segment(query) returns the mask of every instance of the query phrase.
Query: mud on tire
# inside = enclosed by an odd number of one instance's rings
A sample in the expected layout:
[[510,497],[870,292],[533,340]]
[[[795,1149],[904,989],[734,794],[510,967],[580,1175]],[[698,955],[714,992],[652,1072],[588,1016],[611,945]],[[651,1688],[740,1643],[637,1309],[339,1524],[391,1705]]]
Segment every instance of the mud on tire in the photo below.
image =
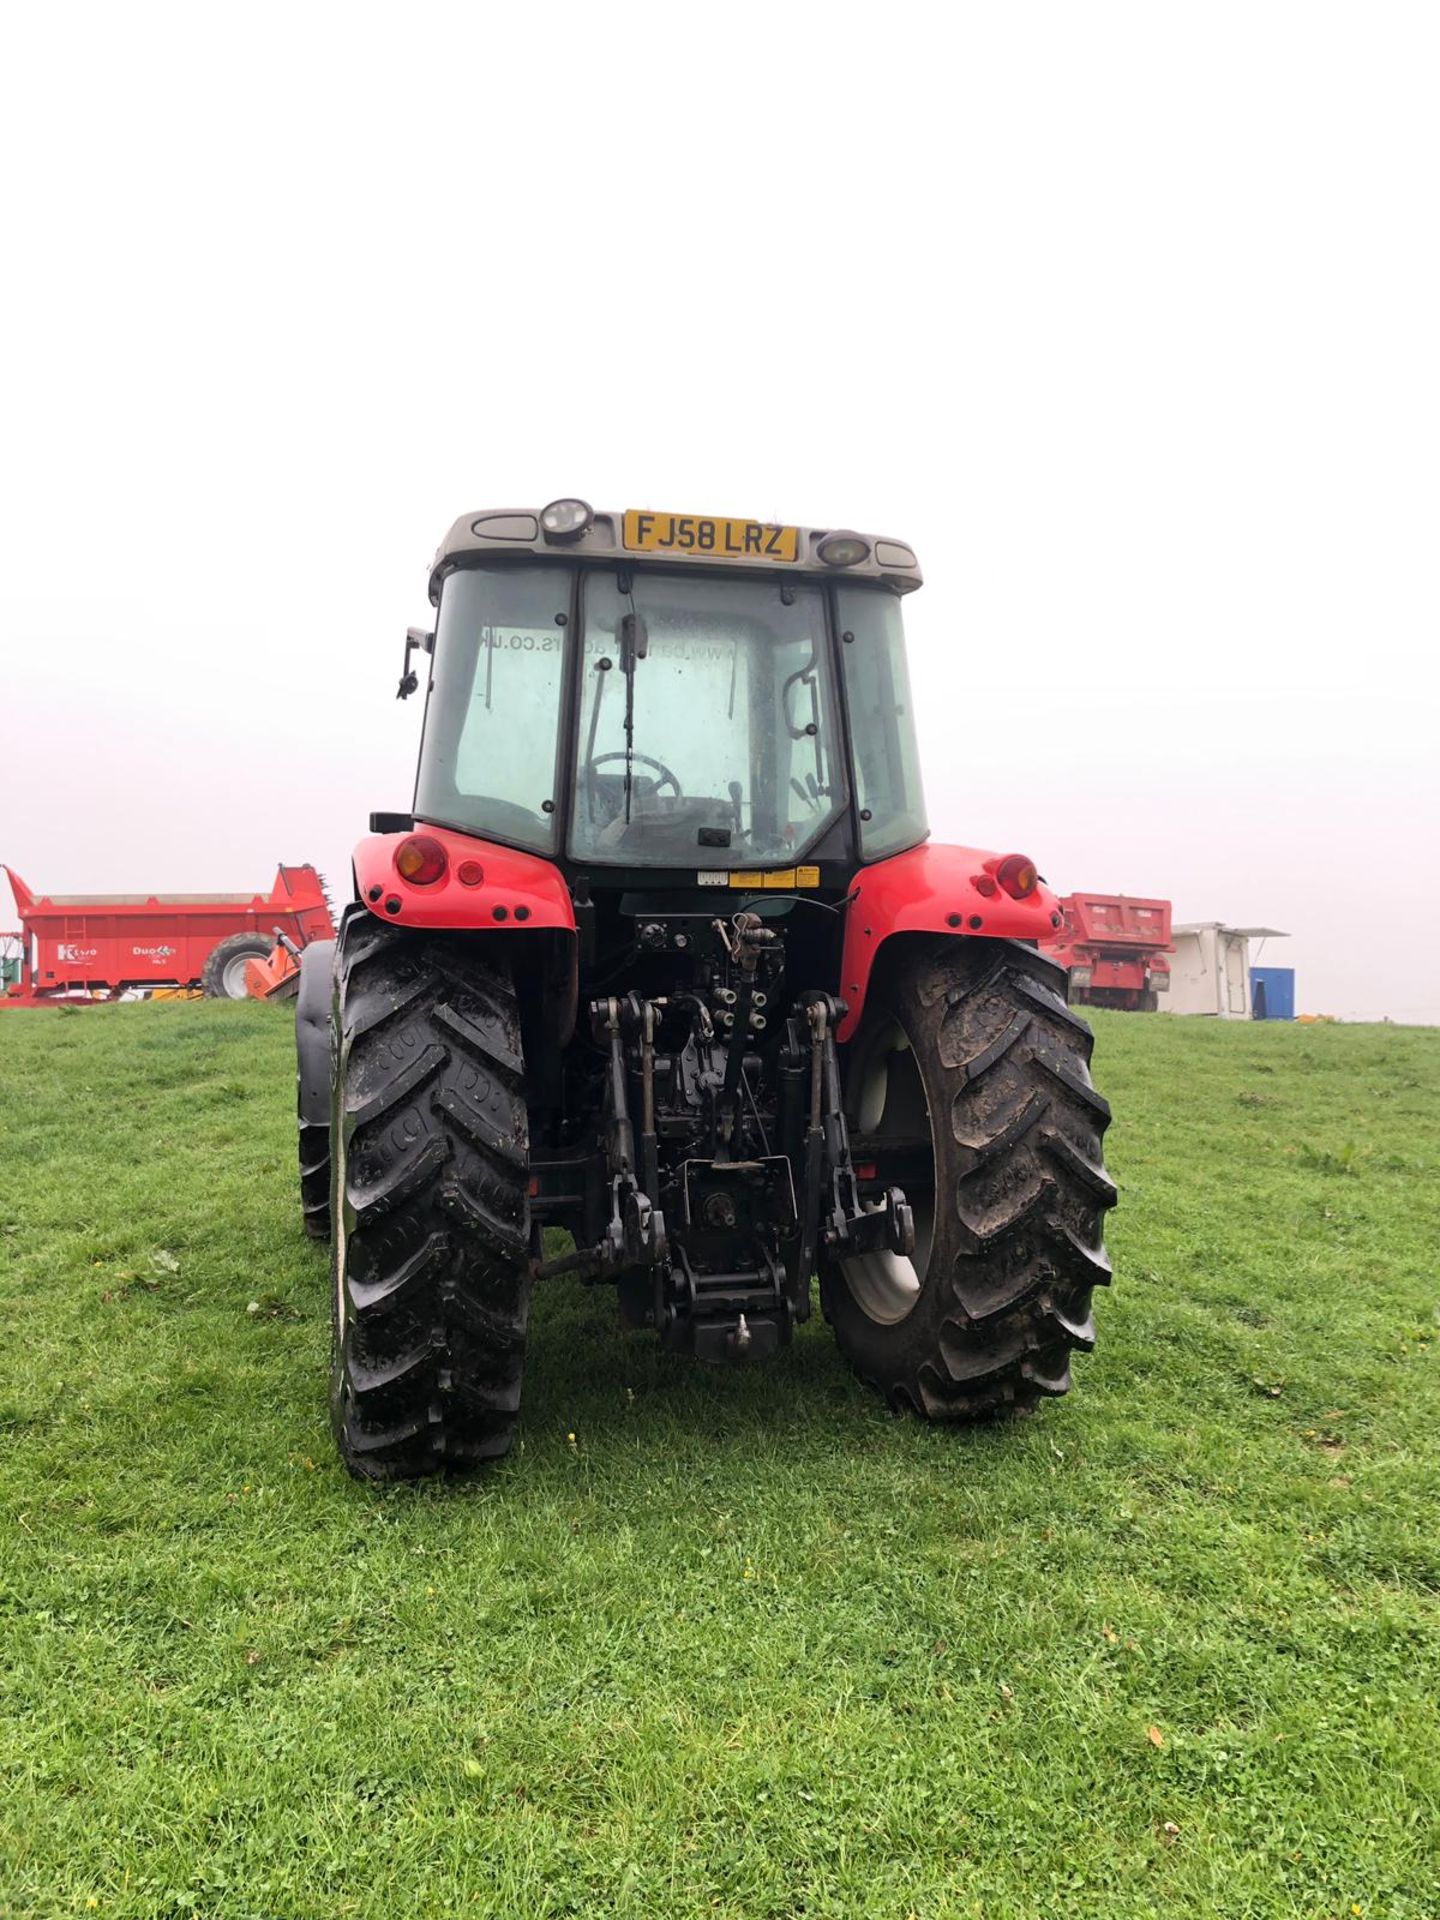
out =
[[332,1425],[345,1464],[361,1479],[403,1479],[446,1467],[466,1467],[508,1451],[519,1411],[529,1297],[528,1148],[519,1016],[506,961],[469,941],[384,927],[362,907],[351,907],[341,927],[335,971],[336,1076],[332,1126],[334,1219]]
[[873,991],[846,1065],[846,1092],[856,1161],[876,1160],[880,1178],[901,1183],[916,1206],[918,1233],[914,1268],[902,1277],[848,1262],[822,1273],[822,1296],[839,1345],[859,1373],[893,1404],[932,1419],[962,1419],[1024,1409],[1069,1389],[1071,1352],[1093,1347],[1092,1290],[1111,1278],[1103,1243],[1103,1216],[1117,1196],[1103,1165],[1102,1138],[1111,1114],[1090,1079],[1091,1032],[1066,1004],[1064,969],[1020,943],[956,940],[907,946]]

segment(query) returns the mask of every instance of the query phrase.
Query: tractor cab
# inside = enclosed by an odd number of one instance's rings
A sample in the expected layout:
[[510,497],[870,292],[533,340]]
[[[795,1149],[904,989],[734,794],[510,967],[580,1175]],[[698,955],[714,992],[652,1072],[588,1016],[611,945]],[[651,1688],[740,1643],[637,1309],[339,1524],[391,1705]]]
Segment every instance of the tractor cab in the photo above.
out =
[[458,522],[436,557],[430,590],[438,608],[414,817],[533,852],[590,875],[596,887],[640,869],[679,885],[728,885],[731,874],[803,866],[842,885],[859,863],[921,843],[927,832],[901,626],[900,596],[921,584],[914,553],[897,541],[667,514],[598,514],[567,500],[535,514],[492,514]]

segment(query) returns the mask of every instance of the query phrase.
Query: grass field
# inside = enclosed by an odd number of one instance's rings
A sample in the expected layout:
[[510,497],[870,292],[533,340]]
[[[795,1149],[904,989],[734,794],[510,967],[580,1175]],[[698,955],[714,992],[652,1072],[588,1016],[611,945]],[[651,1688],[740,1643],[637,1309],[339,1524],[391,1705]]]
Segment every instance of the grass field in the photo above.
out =
[[1071,1398],[1009,1428],[950,1432],[892,1419],[845,1370],[822,1323],[764,1370],[702,1372],[617,1331],[610,1297],[562,1282],[538,1295],[521,1447],[488,1479],[376,1493],[339,1470],[326,1432],[327,1260],[301,1237],[293,1179],[289,1022],[274,1007],[180,1004],[0,1016],[0,1289],[0,1913],[162,1916],[766,1916],[1291,1915],[1433,1920],[1440,1912],[1440,1033],[1100,1017],[1096,1076],[1114,1103],[1114,1291],[1098,1303],[1102,1341]]

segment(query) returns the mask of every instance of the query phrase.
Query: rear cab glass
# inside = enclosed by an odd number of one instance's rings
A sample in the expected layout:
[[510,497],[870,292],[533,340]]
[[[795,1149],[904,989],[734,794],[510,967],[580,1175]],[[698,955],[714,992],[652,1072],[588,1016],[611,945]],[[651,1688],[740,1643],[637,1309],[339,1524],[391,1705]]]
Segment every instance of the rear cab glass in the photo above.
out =
[[428,700],[415,804],[415,816],[541,852],[554,850],[556,774],[571,571],[564,566],[524,565],[463,569],[448,576],[441,595],[432,687]]
[[[722,869],[792,865],[844,810],[847,794],[823,586],[817,582],[723,577],[595,568],[583,575],[579,723],[570,852],[590,863]],[[622,625],[628,615],[643,623],[643,655],[628,649]]]
[[900,601],[883,587],[838,587],[837,612],[853,753],[853,775],[859,812],[862,854],[869,861],[919,845],[928,835],[911,694],[906,661]]

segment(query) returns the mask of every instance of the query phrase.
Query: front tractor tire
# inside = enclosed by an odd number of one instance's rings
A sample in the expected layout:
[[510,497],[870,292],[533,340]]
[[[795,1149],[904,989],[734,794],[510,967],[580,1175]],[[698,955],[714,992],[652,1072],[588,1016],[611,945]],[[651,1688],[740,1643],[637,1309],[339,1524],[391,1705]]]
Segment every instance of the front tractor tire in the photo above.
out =
[[1026,945],[951,939],[904,945],[872,989],[862,1027],[846,1062],[845,1093],[855,1161],[876,1163],[878,1180],[904,1187],[917,1221],[914,1260],[882,1252],[831,1264],[821,1278],[826,1311],[847,1360],[897,1408],[934,1420],[968,1419],[1027,1410],[1070,1387],[1070,1354],[1093,1347],[1092,1290],[1111,1278],[1103,1243],[1104,1214],[1117,1198],[1101,1156],[1110,1107],[1090,1083],[1090,1028],[1066,1004],[1064,970]]
[[330,1137],[333,1096],[332,1017],[332,980],[336,942],[332,939],[310,943],[301,953],[296,1000],[297,1101],[299,1182],[304,1229],[311,1240],[328,1241],[331,1236],[331,1198],[332,1176]]
[[377,923],[363,907],[352,907],[341,928],[334,977],[336,1064],[331,1131],[333,1158],[332,1426],[342,1459],[353,1474],[367,1480],[410,1479],[445,1468],[466,1468],[504,1454],[511,1447],[519,1410],[529,1302],[528,1145],[519,1013],[506,958],[473,939],[409,932]]

